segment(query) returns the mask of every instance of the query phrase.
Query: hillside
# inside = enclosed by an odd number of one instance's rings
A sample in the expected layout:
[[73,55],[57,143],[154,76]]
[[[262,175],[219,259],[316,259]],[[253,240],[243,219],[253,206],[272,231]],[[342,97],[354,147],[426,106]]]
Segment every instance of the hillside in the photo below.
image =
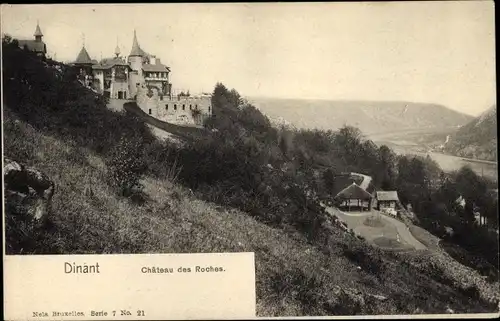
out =
[[[425,205],[422,199],[431,199],[427,184],[436,180],[438,170],[427,171],[427,164],[418,159],[400,159],[399,177],[395,177],[395,159],[388,148],[380,148],[360,138],[361,133],[354,128],[343,128],[337,133],[313,131],[281,132],[270,126],[269,120],[251,105],[243,105],[239,94],[221,84],[215,86],[212,103],[216,116],[205,123],[207,131],[181,144],[158,141],[144,122],[131,112],[114,112],[106,108],[105,99],[79,86],[68,66],[49,61],[42,61],[7,41],[3,42],[4,86],[3,116],[5,157],[33,167],[47,175],[56,186],[46,226],[31,228],[32,220],[12,207],[5,211],[7,254],[76,254],[213,252],[255,252],[257,301],[257,316],[337,315],[495,312],[498,305],[498,282],[493,268],[481,273],[476,267],[467,267],[433,248],[405,253],[383,251],[349,231],[344,231],[320,204],[318,195],[328,195],[328,180],[316,177],[315,170],[326,165],[331,172],[355,171],[373,176],[374,184],[391,186],[399,181],[402,200]],[[421,213],[443,214],[429,204]],[[491,256],[494,247],[483,241],[483,246]],[[459,192],[469,182],[458,181]],[[467,172],[465,178],[473,182],[475,177]],[[164,130],[179,129],[165,124]],[[457,199],[453,193],[446,201]],[[437,245],[438,237],[429,236]],[[472,199],[477,195],[465,195]]]
[[407,102],[342,101],[286,99],[249,97],[248,101],[254,105],[271,118],[282,118],[298,127],[307,128],[329,129],[336,130],[346,124],[357,127],[367,135],[392,131],[412,129],[431,128],[456,127],[463,125],[472,119],[472,117],[449,109],[441,105]]
[[[161,180],[146,176],[142,181],[148,200],[146,204],[138,206],[120,197],[102,180],[109,170],[101,156],[90,150],[65,142],[54,136],[41,133],[17,117],[8,109],[4,109],[6,156],[19,160],[24,150],[33,150],[29,158],[23,158],[26,163],[41,170],[54,180],[57,187],[51,215],[52,227],[33,240],[9,244],[22,247],[25,253],[77,253],[81,254],[132,253],[241,252],[256,252],[257,314],[263,316],[336,315],[408,313],[443,313],[448,307],[457,313],[492,311],[480,298],[471,301],[466,286],[461,291],[453,284],[457,268],[466,272],[467,284],[482,282],[476,272],[453,262],[444,264],[438,256],[429,256],[424,252],[417,255],[394,255],[377,252],[368,255],[363,249],[364,245],[356,238],[335,228],[331,230],[330,250],[326,252],[311,244],[299,234],[271,227],[259,222],[244,212],[200,200],[189,191],[170,179]],[[17,248],[7,247],[7,253],[17,253]],[[435,280],[431,273],[437,273],[441,281]],[[25,148],[20,150],[13,147],[21,145]],[[7,238],[13,235],[7,232]]]
[[484,160],[497,161],[497,108],[495,104],[478,117],[474,119],[462,127],[451,136],[448,143],[445,146],[445,151],[458,156]]

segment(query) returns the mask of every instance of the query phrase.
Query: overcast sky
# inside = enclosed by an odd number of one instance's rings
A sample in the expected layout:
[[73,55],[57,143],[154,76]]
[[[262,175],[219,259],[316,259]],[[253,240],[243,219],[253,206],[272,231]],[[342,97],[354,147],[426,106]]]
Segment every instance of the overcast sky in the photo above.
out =
[[82,34],[85,34],[85,46],[93,59],[112,56],[117,42],[125,56],[130,52],[134,27],[137,31],[139,43],[144,50],[161,58],[162,62],[171,67],[171,78],[174,88],[189,89],[193,92],[212,91],[216,82],[220,81],[244,95],[318,99],[392,100],[439,103],[468,114],[477,115],[496,102],[495,81],[494,7],[491,1],[387,3],[190,4],[102,5],[25,5],[3,6],[2,19],[3,32],[19,38],[32,38],[38,19],[50,54],[63,61],[74,60],[82,46]]

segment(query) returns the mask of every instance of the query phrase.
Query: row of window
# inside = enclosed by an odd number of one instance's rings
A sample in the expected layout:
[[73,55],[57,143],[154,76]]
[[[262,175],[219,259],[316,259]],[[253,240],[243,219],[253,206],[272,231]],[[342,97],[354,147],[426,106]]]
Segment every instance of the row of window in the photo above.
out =
[[[178,105],[174,104],[174,110],[177,110],[177,106]],[[185,105],[182,105],[182,110],[185,110]],[[168,104],[166,104],[166,110],[168,110]],[[210,112],[210,106],[208,106],[208,112]],[[150,108],[149,111],[150,116],[152,112]],[[192,110],[192,105],[189,106],[190,110]],[[199,105],[195,105],[195,108],[199,107],[197,106]]]
[[[173,110],[177,110],[177,106],[175,103],[173,106]],[[186,106],[184,103],[182,106],[182,110],[184,111],[186,107]],[[169,110],[169,106],[167,103],[165,106],[166,110]],[[189,110],[193,110],[192,105],[189,105]],[[195,109],[199,108],[198,107],[197,103],[195,106]],[[208,106],[208,112],[210,112],[210,106]]]
[[150,73],[152,72],[146,72],[145,75],[146,77],[155,78],[166,78],[168,77],[168,73],[164,72]]

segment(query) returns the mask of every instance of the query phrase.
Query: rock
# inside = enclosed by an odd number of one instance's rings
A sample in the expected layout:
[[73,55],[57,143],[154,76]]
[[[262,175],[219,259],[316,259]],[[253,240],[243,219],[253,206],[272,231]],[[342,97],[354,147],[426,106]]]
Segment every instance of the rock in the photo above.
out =
[[387,300],[387,297],[380,295],[372,295],[370,296],[381,301],[383,301]]
[[35,225],[40,225],[46,222],[51,206],[52,197],[55,190],[55,184],[50,180],[48,176],[35,168],[27,167],[15,161],[5,158],[3,171],[5,188],[5,196],[6,206],[9,210],[10,214],[27,215],[34,220]]

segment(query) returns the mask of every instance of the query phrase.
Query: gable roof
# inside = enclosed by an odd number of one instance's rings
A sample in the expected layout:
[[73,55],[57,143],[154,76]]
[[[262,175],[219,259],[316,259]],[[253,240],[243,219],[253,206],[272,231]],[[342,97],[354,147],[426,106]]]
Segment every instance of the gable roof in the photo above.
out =
[[162,64],[144,64],[142,67],[143,70],[149,72],[168,72],[170,71],[169,67],[166,66]]
[[[365,184],[367,180],[367,175],[351,172],[347,172],[334,176],[334,185],[332,190],[332,194],[335,195],[340,192],[340,191],[354,182],[370,194],[374,194],[375,187],[370,177],[368,177],[369,184]],[[366,188],[362,185],[368,185]]]
[[18,40],[18,44],[20,48],[24,48],[25,45],[28,49],[28,50],[40,53],[46,53],[46,44],[43,42],[39,42],[35,40]]
[[114,66],[127,66],[129,69],[130,67],[123,59],[115,57],[116,58],[106,58],[101,60],[98,64],[95,64],[91,67],[94,69],[108,69]]
[[82,48],[75,61],[74,64],[92,64],[92,60],[91,60],[90,56],[84,46]]
[[372,195],[360,187],[360,186],[353,182],[353,183],[342,190],[333,198],[337,199],[371,199]]
[[399,201],[397,191],[377,191],[376,193],[376,197],[378,201]]

